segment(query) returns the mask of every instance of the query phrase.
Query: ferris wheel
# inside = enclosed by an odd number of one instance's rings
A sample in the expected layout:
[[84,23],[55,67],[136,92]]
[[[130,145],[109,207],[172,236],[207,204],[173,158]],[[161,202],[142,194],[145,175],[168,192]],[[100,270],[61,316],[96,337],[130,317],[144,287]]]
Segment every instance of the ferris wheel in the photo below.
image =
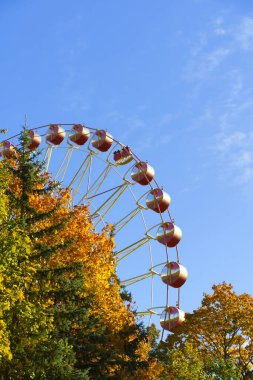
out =
[[[137,314],[142,316],[148,325],[159,318],[163,336],[164,330],[171,332],[184,322],[185,314],[180,308],[180,288],[185,282],[188,276],[186,268],[181,264],[178,246],[182,236],[181,230],[175,223],[169,210],[171,199],[169,195],[156,181],[154,168],[148,163],[140,158],[126,145],[116,139],[106,131],[88,127],[83,124],[75,124],[61,123],[41,126],[29,130],[29,143],[28,148],[32,151],[40,147],[47,172],[51,173],[53,178],[71,190],[71,197],[73,205],[84,204],[88,206],[92,223],[98,232],[108,223],[112,224],[116,244],[116,248],[113,254],[117,263],[117,272],[122,286],[130,290],[137,303]],[[18,143],[17,135],[0,142],[0,155],[3,159],[15,155],[15,147]]]

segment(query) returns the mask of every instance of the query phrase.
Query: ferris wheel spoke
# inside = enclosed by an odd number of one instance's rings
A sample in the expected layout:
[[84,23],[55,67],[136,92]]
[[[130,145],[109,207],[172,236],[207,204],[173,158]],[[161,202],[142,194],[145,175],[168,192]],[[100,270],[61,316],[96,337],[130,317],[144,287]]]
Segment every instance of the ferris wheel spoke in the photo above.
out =
[[154,268],[157,268],[163,266],[168,263],[168,261],[164,261],[166,262],[159,263],[151,267],[153,268],[149,269],[154,271]]
[[91,219],[97,216],[99,212],[100,217],[99,221],[95,224],[94,223],[94,227],[98,227],[97,226],[100,222],[116,203],[120,198],[127,188],[128,186],[128,184],[123,184],[116,189],[110,197],[108,197],[106,201],[99,206],[91,216]]
[[121,280],[121,284],[124,286],[128,286],[140,281],[147,278],[152,277],[150,276],[154,277],[155,275],[159,277],[161,276],[161,273],[160,273],[153,269],[155,268],[162,265],[166,264],[168,262],[166,262],[155,265],[152,269],[151,267],[148,271],[149,272],[139,275],[123,280]]
[[90,154],[89,166],[88,175],[87,185],[86,194],[89,191],[91,179],[92,169],[92,162],[93,156],[94,155]]
[[48,146],[46,150],[45,154],[43,158],[43,162],[45,163],[45,171],[48,172],[51,159],[53,148],[53,146]]
[[[99,218],[99,223],[102,223],[105,228],[108,224],[103,220],[102,215],[98,212],[95,213],[97,214],[93,213],[93,221],[97,218]],[[91,203],[89,206],[89,208],[93,208],[94,210],[94,208]],[[93,224],[94,226],[94,221]]]
[[148,315],[152,314],[149,310],[145,310],[145,311],[136,312],[137,315],[142,316],[150,316]]
[[114,253],[116,257],[117,256],[119,256],[121,257],[118,257],[117,262],[119,262],[126,257],[139,248],[148,242],[150,238],[149,237],[145,237],[135,242],[120,250]]
[[120,282],[122,286],[129,286],[134,284],[145,279],[147,279],[154,275],[153,274],[150,270],[149,272],[148,272],[144,274],[133,277],[125,280],[121,280]]
[[109,163],[105,168],[102,173],[98,176],[90,186],[86,193],[83,196],[79,202],[79,204],[82,203],[85,198],[88,198],[93,196],[96,195],[103,184],[105,180],[109,174],[111,170],[111,164]]
[[61,182],[63,181],[67,170],[71,159],[74,148],[72,145],[71,147],[69,147],[66,153],[64,158],[63,159],[61,164],[55,175],[55,180],[57,180],[60,176],[62,177],[58,180]]
[[137,207],[130,212],[125,216],[113,225],[114,229],[114,235],[115,235],[123,228],[139,213],[140,213],[140,207],[137,206]]
[[[91,167],[93,154],[94,153],[90,152],[83,161],[75,174],[72,179],[68,186],[70,188],[75,188],[75,190],[73,192],[73,198],[76,195],[81,185],[82,184],[88,169],[89,169],[90,165]],[[74,184],[77,183],[76,185]]]
[[112,191],[116,189],[123,188],[121,187],[125,184],[121,185],[119,185],[109,189],[105,190],[100,193],[98,193],[92,196],[86,198],[88,199],[89,199],[89,200],[104,194]]
[[164,309],[164,306],[159,306],[157,307],[153,307],[147,310],[143,311],[141,311],[137,312],[137,315],[145,316],[146,315],[150,315],[151,317],[152,313],[154,315],[160,315],[160,312],[153,310],[156,309]]

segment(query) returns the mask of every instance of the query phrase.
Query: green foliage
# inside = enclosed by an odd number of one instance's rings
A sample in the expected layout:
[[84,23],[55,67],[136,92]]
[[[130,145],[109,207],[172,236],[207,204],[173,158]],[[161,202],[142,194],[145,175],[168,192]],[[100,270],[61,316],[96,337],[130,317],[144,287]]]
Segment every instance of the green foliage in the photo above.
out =
[[240,368],[240,367],[237,366],[236,361],[231,358],[227,358],[226,360],[220,357],[216,357],[218,358],[214,358],[206,359],[204,365],[205,363],[205,371],[209,378],[217,380],[231,380],[231,379],[235,380],[250,379],[248,376],[244,377]]
[[184,347],[180,350],[175,348],[168,350],[166,348],[160,352],[160,358],[166,365],[164,372],[162,374],[161,378],[169,379],[184,380],[202,380],[206,379],[204,368],[204,363],[197,350],[192,344],[186,343]]

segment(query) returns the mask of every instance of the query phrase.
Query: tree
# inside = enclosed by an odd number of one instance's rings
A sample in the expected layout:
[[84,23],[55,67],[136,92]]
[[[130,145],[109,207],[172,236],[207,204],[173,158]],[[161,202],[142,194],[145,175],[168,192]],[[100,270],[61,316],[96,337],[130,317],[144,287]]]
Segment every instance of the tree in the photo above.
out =
[[[75,369],[74,364],[76,360],[74,351],[66,338],[60,334],[60,330],[63,325],[67,328],[69,317],[65,318],[68,312],[75,313],[74,304],[75,300],[83,288],[83,279],[80,263],[59,268],[47,268],[46,259],[56,252],[67,247],[71,242],[62,240],[60,245],[45,245],[43,241],[44,237],[52,235],[63,228],[67,220],[63,220],[58,224],[53,223],[54,216],[62,208],[61,195],[53,195],[59,185],[49,181],[47,176],[41,174],[42,165],[36,159],[37,155],[30,152],[27,146],[27,134],[25,130],[20,139],[21,146],[16,152],[16,157],[1,162],[0,167],[1,215],[2,213],[0,240],[1,240],[0,261],[1,284],[0,289],[1,308],[0,312],[2,333],[5,340],[6,348],[2,355],[0,363],[0,375],[2,379],[64,379],[88,379],[87,371]],[[32,197],[37,197],[41,199],[58,196],[58,203],[45,213],[33,207]],[[83,306],[83,315],[88,314]]]
[[[81,262],[85,286],[83,294],[84,299],[92,295],[89,307],[89,325],[85,327],[77,323],[73,324],[71,330],[67,335],[77,354],[77,361],[76,366],[81,369],[90,369],[89,373],[92,379],[130,379],[135,377],[137,372],[142,372],[144,378],[144,373],[151,373],[157,361],[149,356],[150,346],[150,337],[148,332],[141,323],[136,323],[134,313],[131,308],[131,298],[126,303],[122,297],[120,285],[115,273],[116,260],[113,255],[114,242],[110,224],[100,233],[95,232],[86,206],[77,206],[70,210],[68,206],[70,197],[68,190],[62,190],[61,197],[65,200],[65,204],[54,217],[54,223],[60,224],[70,212],[72,216],[67,222],[65,228],[61,230],[60,234],[45,236],[43,244],[56,246],[61,241],[74,241],[74,244],[67,246],[59,255],[57,251],[51,256],[47,264],[50,268],[61,267],[65,265],[69,266]],[[57,198],[52,198],[42,203],[39,198],[33,197],[33,207],[40,208],[40,212],[47,212],[47,208],[58,202]]]
[[[114,241],[109,224],[101,233],[95,232],[89,216],[89,210],[84,206],[70,207],[70,191],[62,188],[51,180],[48,174],[43,172],[43,166],[38,160],[37,153],[31,153],[27,147],[28,143],[27,130],[21,136],[21,144],[14,157],[0,163],[0,178],[2,172],[2,200],[0,204],[3,217],[1,238],[3,242],[0,260],[0,297],[8,307],[2,310],[0,316],[0,332],[5,343],[2,348],[0,364],[1,379],[88,379],[87,371],[90,379],[133,379],[137,377],[149,380],[156,379],[161,367],[155,358],[150,355],[150,334],[141,323],[136,323],[135,315],[131,307],[131,301],[127,302],[121,294],[121,288],[115,272],[116,261],[113,255]],[[12,294],[14,283],[16,293]]]
[[[160,360],[166,365],[162,373],[162,378],[167,380],[171,380],[175,379],[180,380],[202,380],[206,379],[204,368],[204,362],[199,354],[198,349],[194,347],[191,343],[186,342],[184,346],[179,349],[177,348],[173,348],[169,350],[165,343],[164,348],[160,347],[160,353],[159,351]],[[162,342],[160,346],[163,346]]]
[[[175,367],[174,354],[178,358],[182,353],[184,356],[184,364],[187,357],[185,350],[191,348],[198,361],[202,361],[206,378],[223,379],[248,379],[253,378],[252,370],[253,366],[253,329],[252,325],[253,303],[253,298],[248,294],[237,295],[233,290],[232,286],[222,282],[222,284],[212,286],[213,294],[205,294],[200,307],[191,314],[187,314],[185,324],[176,330],[174,334],[168,336],[166,344],[166,350],[167,354],[171,355],[172,360],[171,365]],[[175,373],[174,379],[181,379]],[[164,348],[160,346],[160,355]]]

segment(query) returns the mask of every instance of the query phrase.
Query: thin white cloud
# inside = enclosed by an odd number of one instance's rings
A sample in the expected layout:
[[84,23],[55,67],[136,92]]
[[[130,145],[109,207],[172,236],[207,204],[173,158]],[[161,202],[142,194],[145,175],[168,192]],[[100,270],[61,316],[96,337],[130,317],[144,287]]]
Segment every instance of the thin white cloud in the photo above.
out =
[[216,67],[220,65],[220,64],[224,59],[230,52],[230,49],[222,47],[215,50],[209,54],[207,54],[202,65],[206,67],[201,70],[211,71],[215,69]]
[[216,152],[220,154],[219,160],[220,164],[220,169],[222,176],[227,181],[229,178],[229,182],[233,185],[245,185],[250,183],[253,179],[253,132],[232,131],[234,132],[221,133],[216,136],[216,142],[215,146]]
[[121,114],[116,110],[111,110],[113,111],[110,111],[104,115],[103,114],[103,119],[110,122],[117,123],[121,122],[122,118],[123,118]]
[[173,119],[173,115],[171,113],[167,113],[163,115],[162,115],[158,121],[157,122],[156,128],[157,127],[165,127],[169,125],[169,123],[170,125]]
[[217,142],[217,148],[221,153],[225,153],[235,148],[243,147],[247,138],[246,134],[242,132],[238,131],[228,134],[219,134],[216,136]]
[[224,25],[224,18],[221,16],[218,17],[211,21],[211,25],[213,26],[214,35],[215,34],[219,36],[223,36],[227,34],[228,32],[227,28]]
[[122,135],[122,139],[125,140],[129,139],[131,136],[135,136],[139,134],[141,132],[140,131],[144,130],[146,126],[146,122],[142,118],[137,115],[135,115],[128,117],[124,117],[124,115],[121,116],[122,123],[119,123],[119,126],[123,132]]
[[246,167],[240,174],[237,178],[235,184],[242,185],[246,185],[252,182],[253,178],[253,168],[251,167]]
[[231,52],[230,48],[224,47],[219,47],[208,53],[202,53],[195,57],[195,59],[191,61],[183,75],[183,79],[190,80],[195,80],[197,79],[202,80],[207,78],[214,70],[218,68],[225,59]]
[[252,153],[251,151],[243,150],[238,154],[236,155],[234,163],[237,167],[242,168],[249,167],[247,166],[252,166]]
[[241,48],[245,50],[253,50],[253,17],[244,17],[239,27],[236,36],[237,41],[238,41]]
[[[131,144],[133,148],[137,140],[138,148],[138,152],[142,152],[154,148],[158,148],[162,145],[164,146],[170,143],[175,137],[177,135],[183,131],[174,130],[173,125],[173,120],[178,116],[171,113],[165,112],[159,116],[154,120],[147,120],[143,118],[137,112],[135,115],[123,118],[121,118],[124,123],[124,129],[121,125],[122,138],[125,140],[128,140],[130,145]],[[111,117],[119,117],[117,113],[112,112],[108,115]],[[153,126],[153,128],[149,127]]]
[[249,16],[241,18],[239,22],[235,24],[230,23],[226,19],[226,23],[223,17],[220,16],[215,19],[211,21],[211,34],[222,37],[225,35],[230,37],[230,46],[232,49],[236,49],[240,48],[244,50],[253,50],[253,17]]
[[[199,82],[208,78],[211,74],[213,72],[218,69],[225,59],[233,54],[238,54],[238,50],[241,49],[245,51],[253,51],[253,17],[243,17],[236,25],[225,21],[223,17],[219,16],[210,22],[210,28],[205,31],[199,32],[197,36],[197,40],[191,48],[191,56],[183,73],[183,79],[189,81],[198,80]],[[215,38],[216,48],[211,51],[208,51],[209,44],[212,40],[212,45]]]
[[208,37],[206,33],[202,32],[201,32],[199,33],[198,34],[196,40],[192,47],[190,52],[192,57],[197,57],[198,55],[203,53],[203,49],[205,48],[208,43]]
[[227,74],[227,78],[230,83],[230,91],[228,95],[227,102],[233,104],[234,101],[238,99],[238,97],[244,88],[244,82],[242,72],[238,69],[231,69]]
[[248,62],[252,56],[253,46],[253,16],[238,17],[237,22],[229,20],[229,11],[211,21],[209,25],[196,36],[196,41],[193,45],[183,73],[183,79],[195,83],[191,88],[191,97],[200,97],[204,91],[208,91],[210,86],[211,91],[216,90],[216,96],[207,97],[206,104],[202,104],[202,110],[190,129],[209,128],[211,141],[210,145],[212,154],[209,164],[215,165],[222,179],[228,184],[252,189],[253,183],[253,82]]
[[251,127],[253,120],[253,95],[249,90],[249,81],[244,80],[243,72],[238,69],[227,73],[227,76],[224,76],[224,93],[219,99],[224,99],[222,103],[213,102],[214,114],[211,123],[212,126],[216,125],[216,131],[214,137],[214,154],[213,158],[219,169],[220,177],[228,184],[239,186],[252,186],[253,182],[253,131]]

